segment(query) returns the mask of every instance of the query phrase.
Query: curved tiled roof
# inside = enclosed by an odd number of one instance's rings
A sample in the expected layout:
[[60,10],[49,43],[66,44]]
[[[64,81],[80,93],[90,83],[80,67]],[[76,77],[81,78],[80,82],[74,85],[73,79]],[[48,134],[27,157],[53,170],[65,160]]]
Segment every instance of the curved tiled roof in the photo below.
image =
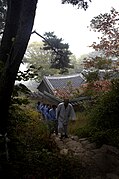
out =
[[62,89],[67,87],[68,83],[72,83],[70,84],[75,88],[79,87],[84,81],[84,76],[83,78],[82,74],[74,74],[76,75],[71,75],[59,76],[61,77],[57,76],[58,77],[50,76],[45,76],[44,79],[52,90],[55,89]]

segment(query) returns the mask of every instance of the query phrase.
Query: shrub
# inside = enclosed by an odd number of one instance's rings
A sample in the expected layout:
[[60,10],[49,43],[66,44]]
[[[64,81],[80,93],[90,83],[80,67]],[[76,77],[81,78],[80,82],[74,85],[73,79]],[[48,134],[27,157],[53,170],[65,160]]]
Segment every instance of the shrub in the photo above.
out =
[[118,128],[119,126],[118,113],[119,115],[119,80],[115,80],[111,83],[113,84],[112,89],[112,90],[102,96],[98,101],[98,103],[92,111],[90,115],[91,120],[93,125],[97,127],[101,130],[116,128]]
[[112,90],[104,94],[98,99],[97,103],[91,111],[89,117],[89,124],[82,128],[79,128],[77,131],[78,136],[81,137],[90,137],[91,141],[95,141],[98,145],[99,146],[106,143],[107,144],[113,145],[119,147],[119,131],[118,133],[119,125],[119,84],[119,79],[117,79],[112,81]]
[[10,160],[4,165],[3,172],[5,174],[4,178],[8,178],[9,176],[12,178],[19,178],[17,179],[24,178],[33,178],[60,179],[64,178],[71,179],[80,178],[82,172],[82,168],[79,159],[70,157],[68,156],[61,156],[58,152],[57,147],[53,140],[49,139],[48,134],[47,128],[46,124],[42,121],[40,120],[39,115],[36,111],[33,110],[26,106],[24,110],[23,106],[22,108],[15,105],[10,110],[9,121],[8,136],[10,140],[8,147],[9,147],[9,154]]

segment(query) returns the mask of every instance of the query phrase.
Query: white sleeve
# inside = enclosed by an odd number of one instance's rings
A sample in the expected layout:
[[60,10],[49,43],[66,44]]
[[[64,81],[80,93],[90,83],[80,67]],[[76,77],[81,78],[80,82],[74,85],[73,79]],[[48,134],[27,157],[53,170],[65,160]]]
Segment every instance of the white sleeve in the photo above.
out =
[[73,106],[71,104],[71,118],[72,120],[76,120],[76,116]]
[[60,105],[58,105],[56,109],[56,118],[57,120],[60,112]]

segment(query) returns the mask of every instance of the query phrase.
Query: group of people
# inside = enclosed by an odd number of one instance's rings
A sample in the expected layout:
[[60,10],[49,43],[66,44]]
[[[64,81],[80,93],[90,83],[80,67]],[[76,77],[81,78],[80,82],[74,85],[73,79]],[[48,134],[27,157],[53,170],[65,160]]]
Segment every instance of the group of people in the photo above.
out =
[[74,121],[75,121],[76,117],[74,109],[72,105],[69,101],[69,99],[64,99],[63,102],[59,103],[58,105],[54,105],[54,103],[52,106],[48,104],[43,104],[45,103],[38,102],[37,107],[38,113],[39,111],[42,115],[43,119],[47,122],[49,131],[50,132],[50,136],[55,132],[56,135],[60,135],[60,139],[67,138],[68,138],[68,127],[69,121],[70,119]]

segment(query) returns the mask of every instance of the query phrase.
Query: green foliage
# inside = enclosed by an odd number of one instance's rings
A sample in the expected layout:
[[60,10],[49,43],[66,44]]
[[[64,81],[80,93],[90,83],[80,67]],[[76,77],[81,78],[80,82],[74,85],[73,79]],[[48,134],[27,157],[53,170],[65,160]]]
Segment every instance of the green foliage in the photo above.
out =
[[119,126],[118,114],[119,114],[118,110],[119,108],[119,80],[115,80],[111,83],[113,83],[112,90],[107,93],[104,95],[97,101],[98,103],[92,111],[91,115],[92,123],[99,128],[105,130],[105,129],[116,128]]
[[20,105],[25,104],[25,105],[29,103],[28,97],[31,93],[31,92],[26,86],[21,83],[16,85],[15,84],[11,99],[11,105],[14,104],[19,104]]
[[98,69],[110,69],[111,68],[112,60],[99,57],[95,59],[95,68]]
[[99,78],[98,71],[93,71],[95,72],[89,72],[89,73],[85,75],[85,77],[87,81],[87,82],[91,82],[94,81],[99,80]]
[[70,57],[70,63],[72,64],[73,68],[68,69],[70,75],[71,74],[78,73],[82,71],[83,69],[82,60],[83,56],[81,56],[81,57],[77,59],[75,55],[72,54]]
[[[37,70],[35,69],[36,68],[31,65],[29,65],[28,69],[24,71],[23,72],[19,70],[17,74],[16,80],[19,81],[23,80],[24,81],[28,81],[30,79],[37,79],[38,75]],[[37,68],[40,69],[40,68],[41,67]]]
[[89,114],[88,118],[89,118],[88,126],[87,124],[84,128],[79,128],[77,131],[78,136],[83,137],[90,137],[91,141],[93,141],[97,143],[98,145],[99,146],[106,143],[107,144],[113,145],[119,147],[119,131],[118,133],[119,125],[119,79],[112,81],[112,90],[102,95],[97,101],[95,105]]
[[49,139],[47,128],[46,124],[42,121],[41,121],[39,113],[38,113],[32,109],[27,106],[19,108],[16,104],[10,108],[9,119],[9,121],[8,136],[10,140],[9,145],[9,150],[10,162],[8,162],[5,166],[7,171],[6,173],[7,177],[11,176],[13,178],[45,178],[60,179],[64,178],[71,179],[80,178],[82,174],[83,170],[79,159],[70,157],[71,156],[63,156],[59,155],[59,151],[57,149],[56,145],[52,139]]
[[32,93],[31,92],[24,84],[20,83],[14,86],[13,96],[18,96],[20,92],[21,93],[28,95]]
[[15,98],[11,98],[11,102],[12,106],[14,104],[22,105],[23,103],[25,105],[29,104],[29,102],[28,98],[24,97],[13,97]]
[[[35,42],[34,42],[30,44],[29,45],[27,48],[25,55],[24,62],[28,64],[27,67],[28,68],[25,72],[27,74],[28,74],[27,79],[28,80],[29,78],[38,81],[42,79],[44,75],[49,75],[58,74],[59,72],[59,70],[52,68],[52,69],[50,68],[51,64],[51,59],[52,57],[50,52],[43,49],[43,43]],[[18,74],[21,75],[21,72]],[[24,74],[24,72],[22,73]],[[29,75],[28,73],[29,72]]]
[[106,144],[115,146],[119,148],[119,128],[115,129],[111,129],[103,130],[96,129],[98,130],[94,131],[93,132],[90,136],[91,136],[91,141],[95,142],[97,145],[98,146],[100,147],[101,145]]
[[97,57],[85,57],[83,60],[83,64],[85,68],[87,71],[88,72],[84,72],[84,74],[85,78],[86,76],[87,82],[95,81],[101,79],[101,80],[104,79],[112,79],[110,78],[114,75],[115,69],[114,63],[112,59],[109,59],[105,57],[101,57],[95,56]]
[[[77,111],[79,110],[74,110],[76,111],[76,119],[78,119],[74,122],[75,121],[69,121],[69,125],[68,130],[69,130],[69,134],[76,135],[77,135],[78,131],[79,131],[79,127],[82,128],[86,125],[87,125],[88,118],[87,117],[87,113],[85,111],[81,112]],[[79,109],[80,111],[80,106]]]
[[68,68],[72,68],[72,65],[70,65],[70,58],[69,58],[72,53],[69,50],[69,45],[66,43],[61,42],[64,40],[61,38],[57,38],[57,36],[53,34],[55,33],[53,32],[46,32],[44,35],[44,36],[46,40],[44,41],[44,45],[43,49],[51,52],[51,57],[52,55],[51,62],[51,68],[53,68],[60,69],[62,73],[64,73],[68,71]]

